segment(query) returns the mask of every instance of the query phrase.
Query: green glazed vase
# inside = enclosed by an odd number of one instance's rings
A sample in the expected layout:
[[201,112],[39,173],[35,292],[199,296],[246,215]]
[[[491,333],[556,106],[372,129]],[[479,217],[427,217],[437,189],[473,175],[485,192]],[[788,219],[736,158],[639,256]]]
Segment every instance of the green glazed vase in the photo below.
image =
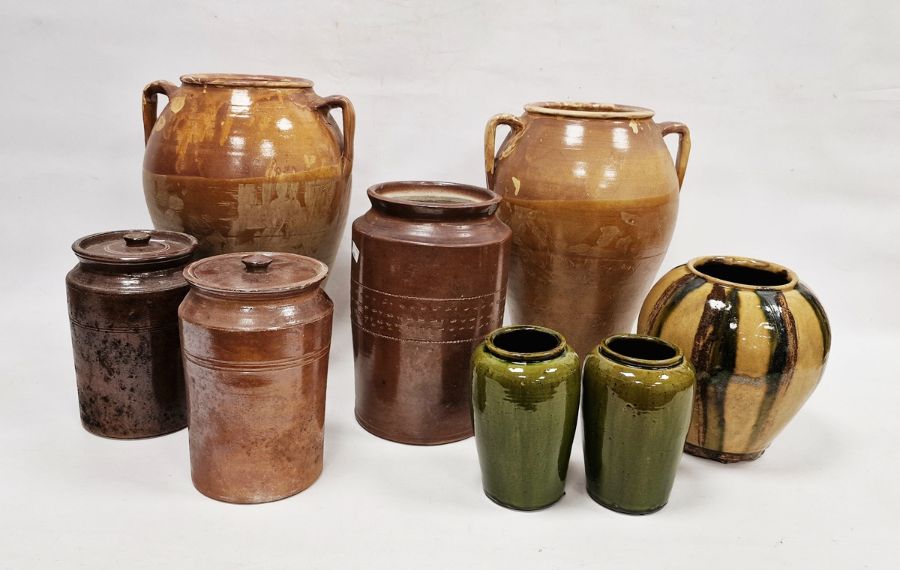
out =
[[659,510],[667,503],[690,423],[695,379],[694,370],[677,346],[654,337],[639,335],[615,335],[606,339],[586,357],[583,372],[584,397],[583,406],[584,455],[588,493],[598,503],[613,510],[630,514],[647,514]]
[[474,351],[472,363],[473,424],[484,489],[488,497],[502,506],[520,510],[537,510],[551,505],[562,498],[577,419],[580,391],[579,358],[560,334],[552,330],[535,326],[509,326],[494,331]]

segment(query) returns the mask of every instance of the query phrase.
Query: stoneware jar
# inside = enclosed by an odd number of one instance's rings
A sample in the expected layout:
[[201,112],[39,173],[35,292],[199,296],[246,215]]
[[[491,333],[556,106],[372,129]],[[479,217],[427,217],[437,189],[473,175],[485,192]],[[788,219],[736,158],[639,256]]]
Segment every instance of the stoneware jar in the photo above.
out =
[[333,304],[320,287],[328,268],[318,260],[294,254],[269,252],[249,254],[226,254],[195,262],[184,271],[192,289],[179,310],[190,415],[189,438],[192,479],[197,490],[212,498],[233,503],[262,503],[293,495],[310,486],[322,472],[326,381],[331,335]]
[[630,514],[647,514],[659,510],[667,503],[681,456],[690,422],[695,378],[693,369],[677,346],[653,337],[638,335],[615,335],[606,339],[585,358],[583,373],[583,412],[584,458],[588,493],[598,503],[613,510]]
[[552,330],[533,326],[511,326],[494,331],[474,352],[472,358],[472,405],[476,445],[481,469],[484,492],[493,501],[505,507],[521,510],[537,510],[551,505],[563,497],[571,449],[576,427],[580,386],[579,357],[567,344],[562,335]]
[[[154,81],[143,89],[143,115],[146,147],[143,172],[144,195],[155,228],[190,232],[199,239],[201,256],[230,252],[266,250],[291,252],[311,256],[329,265],[333,261],[346,219],[349,203],[355,119],[352,103],[343,96],[320,97],[312,90],[312,81],[291,77],[211,74],[182,75],[180,87],[164,81]],[[338,107],[343,113],[343,136],[328,113]],[[157,98],[160,93],[168,97],[168,104],[157,117]]]
[[[497,115],[486,124],[485,155],[488,186],[503,197],[499,215],[514,231],[510,270],[510,311],[513,322],[543,325],[561,331],[582,356],[609,334],[630,331],[640,305],[667,250],[676,220],[679,190],[690,152],[690,136],[686,125],[671,122],[655,123],[652,110],[612,104],[546,102],[526,105],[523,116]],[[680,142],[675,165],[662,138],[669,133],[678,134]],[[494,151],[496,127],[502,124],[512,129],[498,150]]]
[[72,247],[80,262],[65,278],[79,402],[82,424],[90,433],[113,438],[138,438],[158,436],[182,429],[187,425],[185,396],[178,335],[177,309],[189,288],[181,272],[194,253],[198,242],[191,236],[175,232],[130,230],[94,234],[77,240]]
[[638,325],[638,332],[660,337],[680,347],[695,368],[697,381],[692,419],[685,450],[692,454],[724,462],[746,461],[758,458],[797,412],[818,384],[830,349],[831,336],[829,323],[822,306],[810,289],[800,282],[793,271],[775,263],[740,257],[699,257],[668,272],[651,290],[642,308]]
[[361,426],[379,437],[410,444],[441,444],[466,438],[472,435],[470,400],[469,360],[473,349],[489,332],[502,324],[507,278],[510,229],[494,216],[501,198],[484,188],[436,182],[393,182],[374,186],[367,191],[373,208],[354,222],[352,235],[351,302],[353,345],[356,375],[356,416]]

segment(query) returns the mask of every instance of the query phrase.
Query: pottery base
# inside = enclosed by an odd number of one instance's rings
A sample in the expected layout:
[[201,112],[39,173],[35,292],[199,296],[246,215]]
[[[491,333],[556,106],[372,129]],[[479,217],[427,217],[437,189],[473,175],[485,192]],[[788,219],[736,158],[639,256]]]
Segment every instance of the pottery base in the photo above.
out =
[[356,412],[355,416],[358,424],[368,432],[380,438],[390,441],[409,445],[426,446],[441,445],[461,441],[469,438],[473,436],[473,430],[470,429],[464,432],[449,435],[438,438],[408,438],[384,431],[375,426],[363,419]]
[[82,421],[82,427],[90,434],[107,439],[124,441],[131,440],[151,439],[168,435],[175,433],[187,428],[187,424],[162,432],[143,435],[125,436],[109,434],[98,431]]
[[525,512],[539,511],[550,507],[557,503],[566,494],[564,493],[551,502],[541,506],[524,508],[506,503],[491,495],[485,491],[485,495],[493,502],[498,505],[507,509]]
[[666,506],[667,502],[647,510],[629,510],[608,502],[596,496],[588,490],[588,495],[596,502],[603,507],[618,513],[629,515],[638,516],[653,514],[659,511]]
[[287,493],[274,496],[264,496],[256,497],[240,496],[240,497],[220,495],[208,492],[200,487],[192,478],[192,482],[195,489],[203,495],[209,498],[220,502],[239,505],[262,504],[280,501],[294,496],[304,491],[313,485],[320,477],[322,472],[322,468],[320,468],[313,479],[307,482],[298,488],[294,489]]
[[260,499],[248,499],[242,498],[238,499],[230,497],[220,496],[205,492],[194,484],[196,490],[206,497],[223,503],[241,505],[263,504],[280,501],[294,496],[300,493],[308,487],[296,491],[282,496],[274,497],[267,497]]
[[687,453],[699,457],[714,460],[724,464],[757,460],[766,450],[748,453],[732,453],[714,450],[706,449],[686,442],[683,450]]

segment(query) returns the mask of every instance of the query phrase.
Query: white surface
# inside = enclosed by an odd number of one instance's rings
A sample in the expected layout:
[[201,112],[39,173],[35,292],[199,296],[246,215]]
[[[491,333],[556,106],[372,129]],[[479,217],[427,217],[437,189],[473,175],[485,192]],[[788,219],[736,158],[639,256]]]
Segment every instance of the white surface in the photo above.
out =
[[[0,170],[3,182],[0,233],[3,246],[0,419],[0,567],[116,568],[407,568],[414,567],[897,568],[889,547],[900,527],[898,384],[886,361],[897,356],[898,330],[900,127],[900,5],[896,2],[621,2],[407,2],[50,2],[2,0],[0,24]],[[88,435],[79,424],[62,278],[75,261],[68,246],[76,237],[97,231],[150,225],[141,190],[142,130],[138,95],[146,81],[205,71],[301,75],[316,80],[318,93],[349,95],[358,112],[352,219],[366,210],[365,187],[386,180],[429,178],[483,184],[481,143],[484,123],[495,112],[519,113],[526,102],[551,99],[597,100],[650,106],[661,120],[681,120],[692,128],[694,146],[682,196],[680,220],[663,271],[696,255],[718,253],[756,256],[790,266],[817,291],[835,329],[832,357],[820,388],[760,462],[729,467],[685,456],[669,505],[657,515],[636,518],[611,513],[586,496],[580,443],[572,453],[567,497],[547,511],[525,514],[503,510],[483,497],[473,441],[433,448],[402,447],[370,436],[355,424],[348,308],[349,237],[327,288],[337,304],[328,397],[325,472],[313,487],[292,499],[262,506],[232,506],[205,499],[190,486],[186,432],[153,440],[117,443]]]

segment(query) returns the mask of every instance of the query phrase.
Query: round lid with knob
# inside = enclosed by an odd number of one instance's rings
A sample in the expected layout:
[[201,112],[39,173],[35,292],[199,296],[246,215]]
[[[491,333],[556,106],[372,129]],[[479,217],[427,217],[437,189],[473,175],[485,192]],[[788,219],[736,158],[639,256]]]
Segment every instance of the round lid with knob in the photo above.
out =
[[195,252],[198,242],[194,237],[183,233],[159,230],[121,230],[93,234],[76,240],[71,247],[81,261],[114,265],[138,265],[166,263],[182,260],[187,261]]
[[324,280],[328,271],[327,265],[315,259],[297,254],[274,252],[245,252],[218,255],[197,261],[185,268],[184,275],[188,282],[199,289],[216,293],[237,295],[246,294],[281,294],[301,291],[312,288]]

